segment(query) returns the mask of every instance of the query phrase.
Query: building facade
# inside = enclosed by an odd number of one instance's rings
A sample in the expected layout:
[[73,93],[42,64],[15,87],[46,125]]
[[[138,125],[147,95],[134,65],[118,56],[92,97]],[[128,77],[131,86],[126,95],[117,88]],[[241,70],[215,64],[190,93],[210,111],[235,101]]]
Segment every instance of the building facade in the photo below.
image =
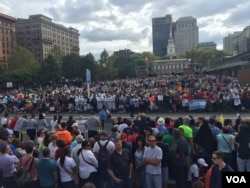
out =
[[238,36],[241,35],[242,31],[238,31],[236,32],[232,33],[234,34],[229,34],[229,35],[223,38],[223,51],[231,55],[233,55],[233,51],[235,51],[235,43]]
[[236,43],[234,43],[236,54],[241,54],[247,52],[249,52],[250,50],[250,26],[246,26],[248,27],[245,27],[241,33],[236,37],[234,41]]
[[118,56],[119,57],[127,57],[135,53],[129,49],[123,49],[125,50],[114,51],[114,55]]
[[201,42],[203,43],[199,43],[197,47],[198,50],[203,51],[207,51],[216,50],[217,44],[214,42]]
[[157,56],[165,56],[167,53],[167,46],[170,34],[171,25],[172,21],[172,16],[169,14],[164,17],[162,17],[152,18],[152,34],[153,50],[153,54]]
[[165,60],[155,60],[153,64],[153,73],[157,75],[168,75],[173,73],[177,74],[180,73],[185,74],[190,67],[190,63],[189,59],[173,59],[169,60],[167,59]]
[[51,18],[45,16],[40,14],[36,15],[30,15],[28,19],[24,19],[18,18],[16,24],[17,44],[26,48],[31,51],[34,55],[38,62],[42,62],[50,53],[53,46],[58,46],[64,55],[68,54],[73,53],[79,54],[80,49],[79,46],[79,31],[71,27],[67,28],[62,25],[54,23]]
[[186,53],[186,51],[188,51],[192,49],[197,49],[197,48],[199,41],[199,26],[198,28],[196,19],[190,16],[186,17],[183,17],[178,19],[175,24],[175,30],[174,34],[175,42],[176,54],[179,56]]
[[16,44],[16,28],[15,23],[16,25],[16,19],[13,17],[0,13],[0,41],[1,39],[0,46],[0,64],[4,70],[8,68],[8,58],[10,54],[11,50]]

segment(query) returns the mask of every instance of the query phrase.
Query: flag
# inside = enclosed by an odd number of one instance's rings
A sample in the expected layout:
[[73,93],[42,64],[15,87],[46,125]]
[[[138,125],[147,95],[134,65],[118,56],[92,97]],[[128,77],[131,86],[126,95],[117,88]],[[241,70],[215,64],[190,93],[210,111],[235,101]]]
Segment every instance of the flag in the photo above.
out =
[[220,118],[221,119],[219,119],[222,125],[223,123],[224,125],[224,117],[221,113]]

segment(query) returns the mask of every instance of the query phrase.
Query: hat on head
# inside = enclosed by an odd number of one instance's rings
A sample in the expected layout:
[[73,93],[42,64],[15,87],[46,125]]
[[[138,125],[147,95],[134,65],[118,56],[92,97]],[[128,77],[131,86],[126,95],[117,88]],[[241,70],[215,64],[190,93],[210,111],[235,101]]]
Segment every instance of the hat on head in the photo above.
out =
[[76,135],[76,139],[77,143],[81,143],[85,140],[82,135],[78,135],[77,137]]
[[203,158],[200,158],[197,160],[198,164],[199,164],[206,167],[207,165],[208,167],[208,165]]
[[74,123],[73,122],[72,127],[79,127],[78,123]]
[[120,136],[120,140],[123,142],[126,142],[127,141],[127,137],[126,133],[122,133]]
[[165,124],[165,120],[161,117],[157,120],[157,123],[160,125],[164,125]]

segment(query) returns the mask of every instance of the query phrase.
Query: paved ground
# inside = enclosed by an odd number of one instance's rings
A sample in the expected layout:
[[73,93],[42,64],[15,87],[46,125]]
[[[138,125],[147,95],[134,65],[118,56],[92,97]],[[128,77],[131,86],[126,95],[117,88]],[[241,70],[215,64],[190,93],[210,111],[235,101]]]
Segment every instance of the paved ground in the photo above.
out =
[[[183,117],[189,115],[191,115],[196,119],[201,116],[206,117],[204,118],[209,118],[214,115],[215,115],[218,120],[222,114],[225,120],[227,118],[234,120],[235,120],[237,116],[237,112],[232,112],[228,113],[222,112],[189,112],[183,113],[184,112],[171,113],[153,112],[148,113],[145,113],[146,115],[152,119],[154,119],[158,116],[165,118],[165,117],[169,117],[173,119],[177,119],[179,117]],[[81,116],[84,116],[85,120],[86,119],[92,115],[89,113],[46,113],[46,118],[48,122],[52,119],[54,115],[62,115],[64,120],[66,121],[68,119],[69,115],[73,115],[74,119],[78,120],[77,119]],[[118,116],[120,116],[125,117],[131,119],[130,114],[128,113],[124,113],[120,114],[116,113],[112,113],[112,117],[115,121]],[[250,117],[250,113],[248,112],[241,112],[240,115],[243,119],[247,117]],[[16,114],[11,114],[10,115],[11,118],[16,115]],[[24,115],[20,113],[21,114],[17,114],[18,115],[20,116]],[[38,119],[38,114],[36,114],[36,118]],[[4,115],[2,114],[1,114],[0,117]],[[135,115],[136,117],[136,112]]]

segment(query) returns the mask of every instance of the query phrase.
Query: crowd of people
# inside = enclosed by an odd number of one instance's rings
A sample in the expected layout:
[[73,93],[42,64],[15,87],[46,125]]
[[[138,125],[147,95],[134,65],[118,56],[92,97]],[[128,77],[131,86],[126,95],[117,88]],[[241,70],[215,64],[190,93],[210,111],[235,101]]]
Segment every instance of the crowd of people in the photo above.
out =
[[[167,112],[190,111],[189,102],[194,99],[205,99],[206,104],[205,111],[242,111],[250,108],[250,93],[248,85],[241,85],[236,77],[202,74],[204,75],[182,75],[184,76],[173,75],[163,76],[154,78],[136,79],[128,79],[96,82],[91,84],[88,92],[86,83],[78,87],[71,84],[51,84],[44,87],[34,88],[27,90],[21,88],[18,90],[9,90],[1,95],[2,97],[0,109],[6,109],[10,112],[24,112],[29,113],[38,112],[86,112],[93,111],[98,112],[105,103],[110,111],[121,113],[133,110],[140,112],[156,111]],[[131,103],[131,98],[134,101]]]
[[[213,116],[208,119],[201,117],[194,119],[191,115],[174,119],[170,117],[158,117],[152,120],[143,113],[135,113],[133,118],[126,118],[119,116],[115,121],[107,107],[104,105],[97,115],[93,110],[90,117],[86,118],[82,116],[78,119],[74,119],[73,114],[66,118],[56,114],[49,123],[42,112],[36,120],[35,114],[27,115],[17,115],[11,119],[6,111],[1,119],[0,140],[0,154],[1,187],[6,188],[38,187],[45,188],[84,188],[88,187],[113,188],[167,188],[174,184],[176,188],[220,188],[222,179],[221,172],[244,171],[250,172],[250,151],[249,147],[250,137],[250,119],[242,120],[239,115],[234,123],[230,118],[221,122]],[[21,141],[25,130],[29,138],[28,144]]]
[[[0,107],[3,111],[0,127],[0,187],[9,188],[35,187],[48,188],[76,188],[80,187],[121,188],[167,188],[174,184],[176,188],[221,188],[221,172],[228,171],[250,171],[250,120],[242,120],[239,115],[234,123],[231,119],[225,119],[222,123],[213,116],[208,119],[201,117],[195,119],[191,116],[180,117],[174,120],[170,116],[151,119],[146,116],[147,112],[153,111],[168,112],[189,111],[188,105],[189,101],[202,99],[206,101],[206,111],[233,111],[238,112],[249,109],[250,92],[247,85],[241,86],[235,77],[207,75],[169,75],[155,78],[117,80],[92,83],[89,92],[86,85],[79,87],[71,85],[65,85],[61,86],[53,84],[49,85],[45,88],[37,88],[28,91],[18,90],[10,90],[2,95],[0,102]],[[66,120],[61,114],[65,112],[81,112],[79,119],[75,119],[71,113]],[[44,114],[48,112],[53,112],[53,118],[49,123]],[[130,112],[130,118],[123,118],[123,112]],[[111,115],[115,112],[119,114],[116,120]],[[85,112],[91,113],[91,117],[84,117]],[[26,135],[28,136],[28,142],[23,142]],[[14,117],[10,119],[10,113],[15,113]]]

